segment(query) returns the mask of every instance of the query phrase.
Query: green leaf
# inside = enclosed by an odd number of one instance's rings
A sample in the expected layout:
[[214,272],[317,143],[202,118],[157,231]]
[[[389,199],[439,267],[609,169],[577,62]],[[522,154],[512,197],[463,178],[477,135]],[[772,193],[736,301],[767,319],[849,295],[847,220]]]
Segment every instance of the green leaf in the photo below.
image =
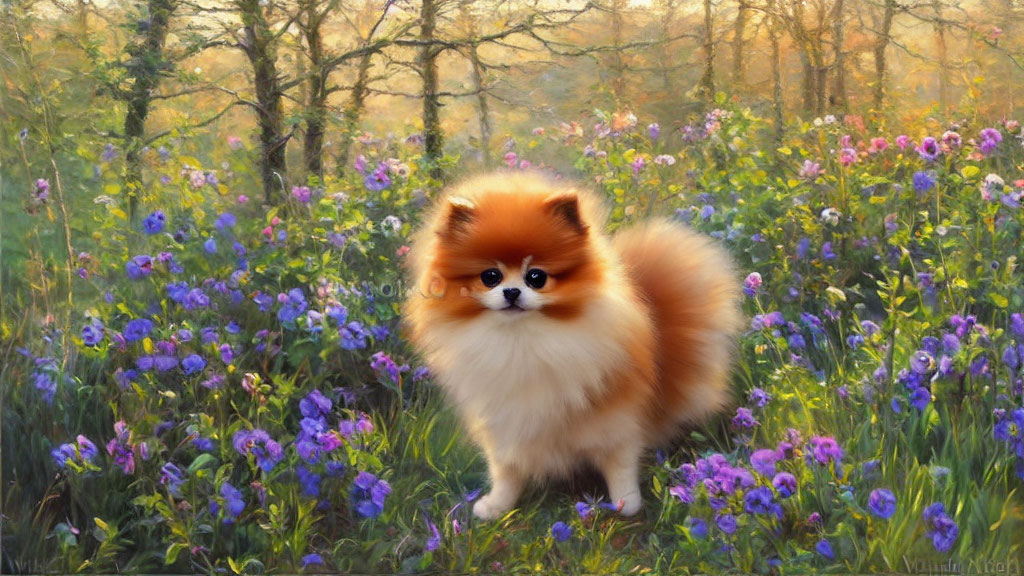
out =
[[202,453],[188,466],[188,472],[190,475],[195,474],[196,471],[217,460],[213,455],[206,453]]
[[168,547],[165,553],[165,565],[171,565],[175,563],[177,559],[179,554],[182,550],[186,548],[186,545],[181,543],[171,543]]

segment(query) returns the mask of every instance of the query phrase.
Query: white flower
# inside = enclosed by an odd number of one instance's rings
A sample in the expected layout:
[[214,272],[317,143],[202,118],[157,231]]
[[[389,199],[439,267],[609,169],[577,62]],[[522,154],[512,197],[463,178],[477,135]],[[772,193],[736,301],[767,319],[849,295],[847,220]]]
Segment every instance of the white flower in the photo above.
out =
[[839,225],[838,224],[841,214],[838,210],[832,207],[829,207],[822,211],[821,216],[822,221],[833,226]]

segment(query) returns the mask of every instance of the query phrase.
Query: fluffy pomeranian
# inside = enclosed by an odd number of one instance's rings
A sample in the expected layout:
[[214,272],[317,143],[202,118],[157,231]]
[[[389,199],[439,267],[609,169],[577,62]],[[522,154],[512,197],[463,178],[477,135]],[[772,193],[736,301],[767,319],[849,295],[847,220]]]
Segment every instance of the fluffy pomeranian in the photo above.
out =
[[668,441],[684,426],[692,426],[722,408],[729,399],[730,356],[741,320],[738,280],[729,253],[705,237],[669,220],[655,220],[606,236],[606,210],[597,195],[584,188],[536,174],[516,172],[477,176],[454,187],[441,197],[414,238],[408,258],[412,283],[403,309],[407,332],[487,459],[492,490],[474,504],[473,514],[486,520],[511,510],[528,481],[567,475],[588,462],[604,477],[611,500],[624,516],[640,510],[639,463],[645,449]]

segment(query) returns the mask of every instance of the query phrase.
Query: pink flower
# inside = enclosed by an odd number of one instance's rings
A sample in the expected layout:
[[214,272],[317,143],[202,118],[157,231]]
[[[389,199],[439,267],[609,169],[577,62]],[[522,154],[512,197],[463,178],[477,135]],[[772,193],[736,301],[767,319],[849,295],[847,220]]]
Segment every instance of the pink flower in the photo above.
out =
[[881,152],[887,149],[888,144],[885,138],[879,137],[870,139],[870,146],[869,151],[874,152]]
[[238,196],[237,200],[239,204],[243,204],[247,203],[249,199],[246,195],[242,194]]
[[909,146],[911,145],[911,141],[908,135],[903,134],[898,136],[895,140],[896,144],[901,150],[905,150]]
[[810,160],[805,160],[803,166],[799,172],[798,175],[802,178],[813,181],[823,172],[819,163],[814,162]]
[[404,245],[402,246],[396,250],[396,256],[398,257],[402,257],[406,255],[410,250],[410,246]]
[[515,153],[510,151],[510,152],[506,153],[504,157],[504,161],[509,168],[514,168],[518,161],[518,157]]
[[857,153],[855,149],[849,148],[845,148],[840,152],[839,162],[844,166],[849,166],[857,161]]
[[311,189],[307,186],[293,186],[292,190],[292,194],[296,199],[302,203],[309,203],[311,198]]

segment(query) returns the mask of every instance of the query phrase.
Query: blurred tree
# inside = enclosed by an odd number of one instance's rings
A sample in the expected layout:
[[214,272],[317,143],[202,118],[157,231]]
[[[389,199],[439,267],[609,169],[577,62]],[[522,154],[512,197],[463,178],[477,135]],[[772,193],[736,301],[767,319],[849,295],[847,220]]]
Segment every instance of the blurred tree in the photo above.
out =
[[715,49],[713,8],[711,0],[703,0],[703,16],[704,14],[702,33],[703,72],[699,85],[698,91],[705,103],[710,106],[714,102],[715,90],[714,65]]
[[253,84],[256,100],[244,102],[255,111],[259,128],[261,179],[265,203],[272,205],[278,203],[284,196],[287,183],[286,146],[294,131],[285,132],[283,103],[284,91],[277,63],[277,52],[281,37],[295,20],[294,16],[289,17],[270,0],[234,0],[233,5],[242,24],[241,36],[235,44],[245,55],[250,63],[253,73]]
[[742,90],[745,84],[745,79],[747,59],[745,55],[745,49],[748,41],[745,35],[752,8],[751,0],[737,0],[737,11],[733,26],[732,61],[732,82],[734,90]]
[[[367,2],[360,8],[345,3],[341,0],[297,0],[296,23],[300,30],[304,43],[302,47],[310,65],[306,76],[285,85],[283,89],[289,89],[296,81],[305,80],[307,88],[305,101],[303,155],[306,172],[323,178],[324,142],[330,110],[328,100],[331,94],[343,88],[330,82],[330,76],[342,66],[357,60],[357,74],[350,91],[350,98],[342,113],[339,171],[347,164],[348,153],[366,98],[372,58],[392,43],[394,39],[403,35],[412,27],[412,21],[400,22],[384,35],[379,34],[392,9],[393,0],[382,2]],[[331,15],[340,15],[349,27],[354,41],[344,52],[330,51],[325,46],[324,38]]]
[[875,29],[876,39],[873,48],[873,54],[875,74],[872,90],[872,102],[875,112],[881,112],[885,104],[886,86],[888,73],[887,62],[887,50],[891,42],[892,26],[898,7],[897,0],[882,0],[882,8],[880,17],[876,18]]

